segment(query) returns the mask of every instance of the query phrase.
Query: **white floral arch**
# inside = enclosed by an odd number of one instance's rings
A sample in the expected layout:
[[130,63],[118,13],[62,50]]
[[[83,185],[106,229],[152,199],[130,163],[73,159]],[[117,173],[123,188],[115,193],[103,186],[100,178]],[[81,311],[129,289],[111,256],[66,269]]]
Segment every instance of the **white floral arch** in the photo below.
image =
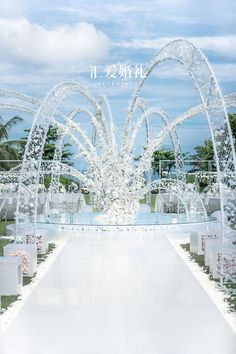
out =
[[[41,103],[33,98],[11,91],[0,90],[0,96],[8,96],[22,102],[21,103],[2,103],[1,108],[9,109],[24,110],[35,114],[33,123],[27,144],[22,166],[19,176],[19,189],[16,222],[20,222],[30,212],[26,212],[24,205],[20,204],[21,197],[26,189],[34,196],[35,202],[31,214],[36,221],[38,186],[43,148],[49,124],[55,124],[70,136],[80,152],[91,165],[90,175],[86,176],[77,171],[77,175],[96,193],[98,201],[103,201],[103,206],[108,219],[112,217],[119,223],[119,214],[123,213],[121,219],[128,215],[135,214],[138,209],[138,201],[145,191],[145,186],[143,182],[143,173],[150,169],[151,158],[154,150],[158,148],[163,140],[169,133],[173,134],[175,127],[199,112],[205,112],[208,122],[213,144],[217,170],[221,205],[221,222],[222,248],[227,241],[228,235],[224,217],[226,214],[230,224],[235,221],[235,206],[230,202],[224,192],[223,184],[227,184],[235,196],[236,166],[236,161],[232,135],[225,106],[235,106],[235,95],[230,95],[223,98],[216,79],[205,56],[190,42],[183,40],[176,40],[169,43],[156,54],[147,68],[146,75],[136,90],[132,100],[124,131],[121,149],[118,151],[115,141],[114,127],[111,120],[106,120],[99,101],[94,98],[85,87],[73,82],[62,83],[53,89]],[[183,65],[197,88],[202,104],[176,118],[165,126],[155,139],[150,140],[135,169],[132,163],[136,128],[132,126],[135,110],[145,81],[153,71],[160,63],[167,60],[176,61]],[[58,112],[59,103],[71,93],[76,93],[87,98],[92,107],[93,111],[87,111],[87,115],[96,129],[100,148],[99,153],[77,122],[73,122],[73,118],[82,108],[77,108],[65,117]],[[137,123],[138,127],[148,115],[145,111]],[[80,141],[75,137],[74,130],[80,135]],[[127,195],[135,202],[127,202]],[[55,119],[59,115],[63,123]],[[27,104],[34,107],[28,108]],[[23,102],[28,103],[22,106]]]

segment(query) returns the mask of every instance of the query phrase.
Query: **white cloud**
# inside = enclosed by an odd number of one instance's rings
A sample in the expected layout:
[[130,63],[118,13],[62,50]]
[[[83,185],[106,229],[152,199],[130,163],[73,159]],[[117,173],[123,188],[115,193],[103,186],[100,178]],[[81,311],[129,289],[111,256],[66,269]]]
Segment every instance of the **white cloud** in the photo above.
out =
[[220,82],[235,82],[236,78],[236,64],[229,64],[227,63],[225,64],[220,63],[211,65],[215,74],[217,78]]
[[79,23],[73,26],[64,26],[49,30],[37,24],[30,23],[27,19],[12,20],[10,19],[0,19],[0,51],[2,58],[8,61],[15,60],[27,61],[38,64],[55,64],[59,63],[96,61],[106,56],[110,46],[110,39],[102,32],[97,30],[92,24],[84,23]]
[[[164,62],[159,68],[159,70],[154,71],[153,74],[157,79],[189,80],[190,78],[185,68],[177,63],[169,62]],[[236,63],[210,63],[211,66],[215,74],[218,81],[223,82],[235,82],[236,78]]]
[[0,12],[1,18],[13,18],[22,17],[26,9],[25,2],[25,0],[0,0]]
[[[230,35],[228,36],[213,36],[191,37],[183,37],[188,40],[203,50],[208,50],[214,52],[218,54],[223,55],[234,58],[236,58],[236,35]],[[131,41],[123,41],[116,43],[117,47],[132,48],[137,49],[144,48],[155,49],[159,49],[169,42],[176,38],[174,37],[164,37],[160,39],[135,39]]]

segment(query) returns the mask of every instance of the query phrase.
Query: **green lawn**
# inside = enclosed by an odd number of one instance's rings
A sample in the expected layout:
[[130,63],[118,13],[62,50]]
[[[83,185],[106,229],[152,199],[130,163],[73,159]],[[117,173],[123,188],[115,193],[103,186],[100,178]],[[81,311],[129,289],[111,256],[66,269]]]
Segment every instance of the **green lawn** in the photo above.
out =
[[204,255],[198,255],[190,252],[190,244],[188,243],[184,244],[181,244],[181,247],[186,251],[190,253],[191,257],[195,262],[199,264],[200,267],[204,269],[208,274],[209,272],[209,271],[208,267],[205,266],[204,257]]
[[[0,224],[0,256],[3,256],[3,247],[10,242],[12,242],[8,239],[1,239],[1,236],[5,236],[6,234],[6,225],[13,223],[13,221],[5,222],[1,221]],[[1,299],[1,306],[0,310],[5,309],[6,309],[15,301],[20,297],[18,296],[2,296]],[[49,250],[47,254],[45,255],[38,255],[37,260],[38,265],[44,261],[45,261],[49,254],[53,252],[53,251],[56,245],[51,243],[50,245],[49,243]],[[30,283],[32,279],[32,277],[23,277],[23,286],[24,286]]]
[[13,221],[9,221],[5,222],[4,221],[0,221],[0,256],[3,256],[3,247],[11,241],[7,239],[1,239],[1,236],[5,236],[6,234],[6,226],[9,224],[15,223]]
[[[202,268],[203,268],[205,272],[209,274],[209,268],[205,266],[204,260],[204,256],[202,255],[197,255],[193,253],[190,252],[190,244],[188,243],[184,244],[181,244],[181,247],[190,254],[192,259]],[[235,312],[236,310],[236,294],[232,293],[231,294],[229,298],[227,298],[227,301],[230,305],[231,310]],[[236,287],[236,283],[234,282],[230,282],[226,284],[226,288],[230,289],[228,290],[234,290],[235,292]],[[211,281],[212,280],[219,284],[219,279],[212,279],[211,277]]]
[[[151,211],[154,211],[155,205],[156,194],[151,194]],[[140,200],[140,204],[142,204],[146,203],[146,197],[144,197],[144,198]]]
[[83,194],[86,204],[89,204],[89,194],[83,193]]
[[19,296],[2,296],[1,299],[1,304],[0,313],[3,310],[7,309],[9,306],[19,298]]
[[12,224],[15,222],[13,221],[5,221],[7,222],[3,221],[0,221],[0,236],[5,236],[6,234],[6,226],[10,224]]

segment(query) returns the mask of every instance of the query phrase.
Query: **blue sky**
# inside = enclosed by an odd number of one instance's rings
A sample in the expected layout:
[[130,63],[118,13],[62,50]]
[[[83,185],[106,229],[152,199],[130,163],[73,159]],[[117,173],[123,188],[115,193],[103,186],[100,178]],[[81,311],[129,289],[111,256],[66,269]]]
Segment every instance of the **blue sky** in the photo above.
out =
[[[211,0],[184,0],[116,1],[54,0],[50,1],[38,0],[0,0],[0,87],[15,89],[42,99],[53,86],[64,80],[74,80],[86,85],[96,94],[106,94],[111,104],[114,118],[120,132],[129,106],[130,98],[135,87],[135,80],[130,80],[130,85],[108,86],[108,80],[102,80],[103,86],[99,86],[100,80],[90,79],[90,65],[99,65],[104,67],[108,65],[146,65],[159,48],[174,38],[185,38],[190,40],[206,54],[219,81],[224,95],[236,91],[236,0],[215,1]],[[173,117],[199,103],[192,82],[178,65],[170,63],[159,67],[153,78],[146,83],[145,94],[151,104],[164,109]],[[192,151],[193,147],[203,142],[209,135],[205,117],[199,116],[182,126],[178,131],[184,151]],[[156,119],[152,124],[153,132],[157,132],[161,125]],[[26,116],[22,128],[30,126],[30,118]],[[19,128],[12,133],[17,137],[22,134]],[[140,134],[138,145],[142,144],[143,138]],[[167,139],[165,146],[170,145]]]

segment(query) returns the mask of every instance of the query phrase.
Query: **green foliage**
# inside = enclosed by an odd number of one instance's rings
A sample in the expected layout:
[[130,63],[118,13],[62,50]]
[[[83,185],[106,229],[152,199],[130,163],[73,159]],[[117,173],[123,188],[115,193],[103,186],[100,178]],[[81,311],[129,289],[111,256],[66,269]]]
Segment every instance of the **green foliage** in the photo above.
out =
[[[47,134],[46,141],[44,147],[43,160],[53,160],[54,156],[55,148],[57,142],[60,136],[58,130],[58,128],[51,125],[50,124],[49,129]],[[73,155],[71,151],[69,149],[71,145],[72,144],[66,143],[65,142],[62,152],[62,157],[61,161],[69,165],[72,165],[72,162],[70,160],[72,155]],[[27,143],[27,138],[30,130],[26,128],[25,132],[27,133],[27,136],[21,139],[21,149],[20,153],[23,158],[23,156],[24,152],[26,143]]]
[[[55,148],[55,146],[59,138],[58,128],[50,125],[49,128],[47,135],[46,142],[44,148],[43,159],[46,160],[53,160],[54,156]],[[67,148],[71,146],[69,143],[65,143],[62,152],[62,156],[61,161],[64,163],[72,165],[71,164],[70,159],[72,155],[72,154]]]
[[232,133],[234,139],[234,143],[236,146],[235,142],[236,144],[236,113],[231,113],[233,114],[228,114],[229,119]]
[[[195,148],[196,154],[192,155],[192,159],[200,162],[192,163],[192,166],[193,164],[195,170],[201,170],[205,171],[209,169],[208,163],[201,162],[203,160],[214,160],[214,154],[212,140],[208,139],[209,140],[205,140],[204,144],[201,146],[196,146]],[[234,114],[228,114],[230,124],[234,141],[234,145],[236,141],[236,113],[232,113]],[[215,170],[216,168],[215,164],[213,162],[211,170]]]
[[205,140],[203,146],[197,146],[195,147],[196,155],[197,156],[199,160],[213,160],[214,156],[214,154],[212,140]]
[[[204,145],[195,147],[196,154],[192,155],[192,160],[193,160],[197,161],[192,163],[193,169],[194,170],[207,171],[209,170],[209,166],[208,162],[204,161],[205,160],[213,161],[214,160],[214,156],[213,145],[212,140],[209,139],[204,141]],[[214,171],[216,168],[214,162],[210,165],[212,171]]]
[[0,221],[0,237],[3,236],[7,235],[6,234],[6,226],[10,224],[12,224],[15,222],[13,221]]
[[[9,135],[11,128],[22,121],[22,118],[18,117],[13,117],[6,121],[3,121],[2,117],[0,117],[0,160],[19,160],[20,156],[19,151],[20,141],[16,140],[9,140]],[[0,169],[2,170],[6,170],[12,167],[12,163],[0,162]]]
[[51,180],[51,176],[49,175],[44,175],[44,177],[43,182],[46,189],[48,189],[50,186]]
[[[62,176],[60,176],[59,182],[64,186],[67,191],[69,190],[69,186],[70,187],[72,182],[75,183],[74,181],[73,181],[69,178]],[[51,176],[49,175],[45,175],[44,178],[44,182],[43,180],[46,189],[48,189],[50,187],[51,181]],[[79,184],[77,184],[78,186],[79,188]]]
[[[164,149],[165,148],[158,150],[153,153],[153,157],[152,166],[153,171],[158,173],[161,172],[161,176],[164,170],[165,171],[170,172],[171,168],[175,166],[175,155],[173,151],[172,150]],[[159,169],[159,164],[161,160],[171,160],[169,161],[162,161],[161,166],[161,170],[160,172]]]
[[[52,127],[54,126],[50,125],[47,133],[45,145],[44,144],[43,160],[49,160],[47,161],[53,160],[56,146],[57,143],[60,138],[60,135],[57,127]],[[72,153],[69,149],[71,145],[69,143],[65,143],[62,150],[62,154],[61,161],[66,164],[68,165],[72,165],[71,159]],[[27,129],[24,131],[27,133],[26,136],[21,139],[21,145],[20,154],[23,159],[25,148],[27,141],[28,135],[30,131],[31,130]],[[60,182],[64,185],[67,190],[69,188],[67,187],[71,184],[71,180],[62,176],[60,178]],[[47,190],[48,187],[49,188],[51,180],[51,176],[45,174],[44,179],[44,184]]]
[[59,182],[65,186],[63,187],[67,188],[65,189],[68,190],[72,182],[72,180],[66,177],[62,176],[60,176]]

